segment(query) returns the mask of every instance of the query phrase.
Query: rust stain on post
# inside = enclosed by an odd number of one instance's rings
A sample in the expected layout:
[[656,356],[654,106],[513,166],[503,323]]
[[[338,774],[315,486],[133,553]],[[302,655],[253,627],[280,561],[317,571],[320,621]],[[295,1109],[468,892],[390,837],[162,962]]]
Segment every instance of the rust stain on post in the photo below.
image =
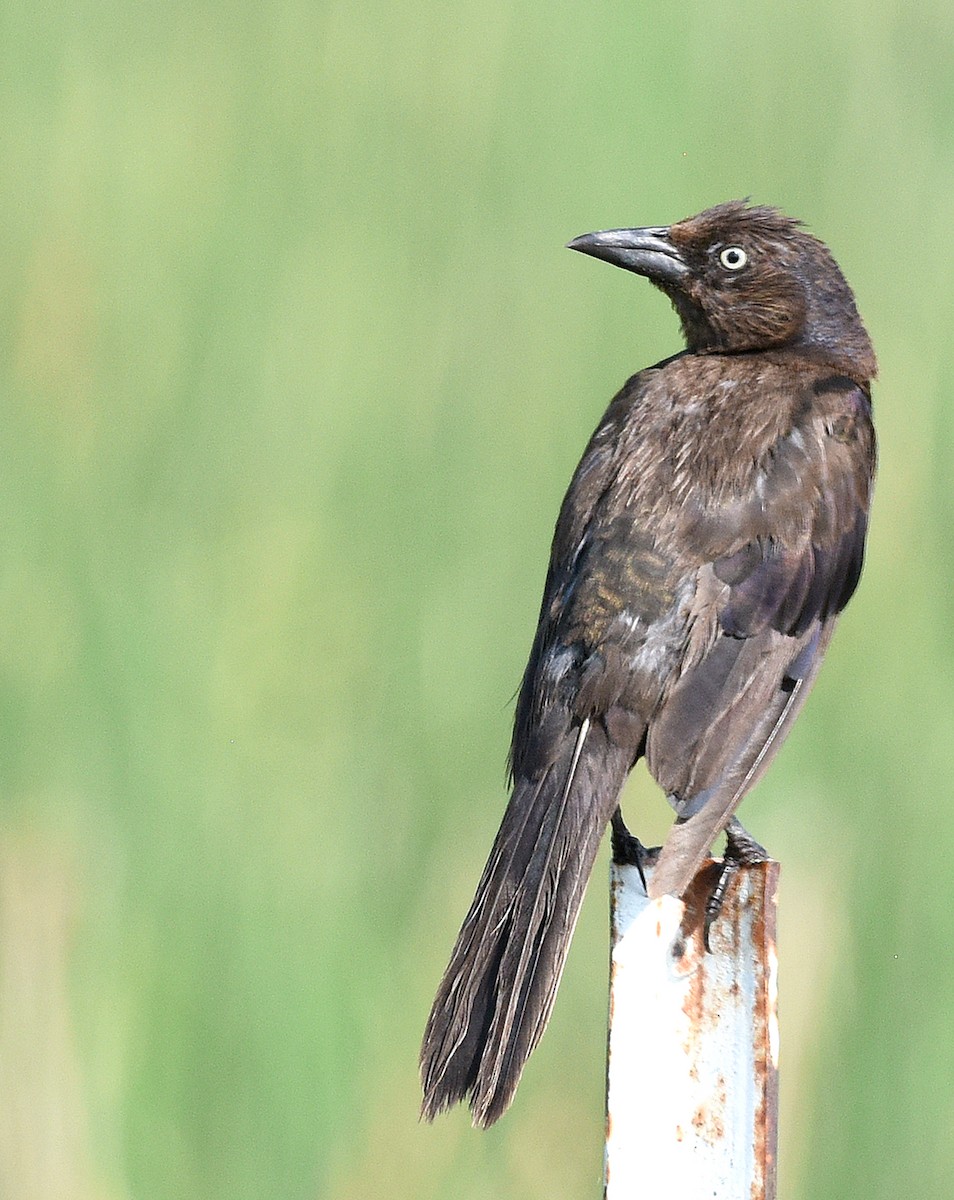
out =
[[606,1200],[624,1200],[644,1194],[666,1195],[668,1200],[709,1196],[722,1200],[775,1200],[777,1127],[777,967],[775,933],[778,863],[768,863],[740,870],[711,934],[712,953],[705,952],[702,933],[705,908],[719,866],[711,864],[700,872],[682,903],[666,896],[650,903],[633,868],[613,866],[611,1015],[608,1062]]

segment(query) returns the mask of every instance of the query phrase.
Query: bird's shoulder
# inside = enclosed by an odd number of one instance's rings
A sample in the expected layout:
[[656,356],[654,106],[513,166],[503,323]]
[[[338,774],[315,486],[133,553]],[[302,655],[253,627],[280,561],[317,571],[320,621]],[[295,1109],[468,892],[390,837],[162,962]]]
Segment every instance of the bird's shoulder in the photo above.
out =
[[715,505],[684,508],[682,536],[694,544],[707,576],[716,587],[719,628],[735,637],[750,637],[768,629],[795,636],[840,613],[855,589],[862,567],[876,457],[869,385],[816,362],[793,372],[783,360],[768,364],[767,379],[780,370],[784,379],[768,393],[787,402],[785,425],[750,464],[748,482]]
[[852,474],[863,484],[875,454],[869,388],[827,364],[779,353],[743,355],[708,355],[683,353],[633,375],[613,399],[594,432],[570,484],[557,532],[559,541],[573,544],[592,520],[615,520],[622,510],[653,527],[688,507],[729,512],[748,496],[761,504],[765,487],[779,498],[801,489],[803,501],[810,486],[837,472]]
[[[674,597],[673,580],[710,567],[734,597],[725,606],[724,628],[740,632],[753,626],[747,612],[758,607],[761,620],[790,621],[793,606],[801,623],[811,612],[839,610],[852,592],[860,570],[875,459],[869,388],[827,364],[776,353],[753,355],[679,355],[636,374],[617,394],[596,430],[574,476],[557,525],[544,608],[561,609],[572,585],[574,607],[602,609],[632,593],[645,620],[660,613]],[[808,576],[816,582],[812,596],[797,598]],[[765,611],[791,592],[791,604],[769,615]]]

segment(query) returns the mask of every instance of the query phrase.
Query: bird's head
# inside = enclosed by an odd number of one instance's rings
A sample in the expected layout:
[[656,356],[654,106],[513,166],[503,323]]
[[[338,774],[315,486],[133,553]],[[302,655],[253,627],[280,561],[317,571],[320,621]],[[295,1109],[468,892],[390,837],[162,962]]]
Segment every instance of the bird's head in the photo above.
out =
[[827,248],[796,221],[774,209],[732,200],[670,226],[612,230],[584,235],[570,242],[569,247],[645,276],[668,295],[680,317],[689,349],[696,352],[732,353],[790,347],[827,359],[859,380],[871,379],[877,371],[873,350],[856,308],[852,292]]

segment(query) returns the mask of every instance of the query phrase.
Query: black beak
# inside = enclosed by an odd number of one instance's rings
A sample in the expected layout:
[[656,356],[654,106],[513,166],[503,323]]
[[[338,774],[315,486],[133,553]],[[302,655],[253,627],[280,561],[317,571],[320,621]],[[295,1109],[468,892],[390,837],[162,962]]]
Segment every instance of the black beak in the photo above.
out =
[[568,247],[647,277],[655,282],[673,284],[680,282],[688,272],[688,267],[671,241],[668,227],[647,227],[643,228],[610,230],[586,234],[569,241]]

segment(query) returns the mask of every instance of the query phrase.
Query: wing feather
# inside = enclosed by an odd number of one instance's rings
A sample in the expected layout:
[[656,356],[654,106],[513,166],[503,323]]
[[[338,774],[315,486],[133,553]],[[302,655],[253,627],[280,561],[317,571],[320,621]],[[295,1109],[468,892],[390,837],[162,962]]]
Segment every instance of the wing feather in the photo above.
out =
[[[682,894],[741,799],[766,769],[808,694],[840,613],[857,585],[863,562],[874,450],[869,403],[861,387],[829,388],[810,428],[794,430],[776,449],[777,474],[769,471],[760,494],[764,528],[788,530],[788,537],[758,536],[711,558],[700,570],[692,619],[711,630],[701,652],[687,664],[649,728],[646,752],[651,772],[668,794],[678,816],[653,875],[653,894]],[[803,517],[800,526],[775,515],[793,510],[792,489],[801,489]],[[806,488],[806,480],[818,480],[817,486]],[[826,409],[838,408],[836,421]]]

